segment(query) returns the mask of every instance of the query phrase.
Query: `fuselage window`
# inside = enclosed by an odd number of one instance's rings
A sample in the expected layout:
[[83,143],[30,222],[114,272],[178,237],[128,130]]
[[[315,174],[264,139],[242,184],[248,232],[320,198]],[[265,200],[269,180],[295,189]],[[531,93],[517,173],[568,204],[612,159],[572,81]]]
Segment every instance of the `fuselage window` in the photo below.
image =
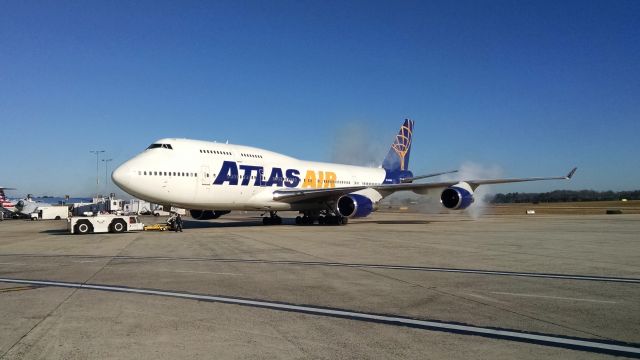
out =
[[147,173],[148,172],[144,171],[144,175],[147,175]]
[[154,171],[154,175],[157,176],[157,171]]

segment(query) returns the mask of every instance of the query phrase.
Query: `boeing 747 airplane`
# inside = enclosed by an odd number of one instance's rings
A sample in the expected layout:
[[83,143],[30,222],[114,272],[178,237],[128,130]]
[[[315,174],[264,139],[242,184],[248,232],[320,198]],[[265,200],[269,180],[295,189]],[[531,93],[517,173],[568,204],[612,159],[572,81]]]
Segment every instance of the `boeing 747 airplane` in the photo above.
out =
[[577,168],[572,169],[567,176],[529,178],[446,181],[416,184],[417,180],[444,174],[440,173],[416,176],[408,169],[415,121],[406,119],[381,166],[374,168],[319,162],[304,161],[260,148],[196,140],[167,138],[156,141],[144,151],[115,169],[112,174],[113,182],[129,194],[150,202],[189,209],[193,218],[203,220],[215,219],[234,210],[258,210],[270,215],[263,218],[264,225],[281,224],[283,220],[277,215],[277,211],[298,211],[301,215],[296,218],[296,224],[346,224],[349,218],[365,217],[373,213],[382,199],[397,191],[411,191],[422,195],[434,194],[439,196],[441,204],[447,209],[462,210],[474,203],[473,192],[481,185],[544,180],[571,179]]

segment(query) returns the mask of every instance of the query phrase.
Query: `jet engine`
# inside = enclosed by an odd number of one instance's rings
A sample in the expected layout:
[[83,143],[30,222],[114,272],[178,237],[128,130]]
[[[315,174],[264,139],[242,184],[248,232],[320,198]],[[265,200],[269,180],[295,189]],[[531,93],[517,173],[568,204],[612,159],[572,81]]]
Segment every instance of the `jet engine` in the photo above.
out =
[[200,220],[207,220],[216,219],[223,215],[230,213],[230,211],[224,210],[190,210],[190,214],[193,219]]
[[350,218],[366,217],[374,210],[374,206],[373,201],[369,198],[365,196],[357,194],[348,194],[340,197],[337,202],[337,212],[342,216]]
[[473,191],[470,186],[466,183],[459,183],[444,190],[441,194],[441,202],[444,207],[448,209],[456,210],[460,210],[465,209],[471,205],[474,202]]

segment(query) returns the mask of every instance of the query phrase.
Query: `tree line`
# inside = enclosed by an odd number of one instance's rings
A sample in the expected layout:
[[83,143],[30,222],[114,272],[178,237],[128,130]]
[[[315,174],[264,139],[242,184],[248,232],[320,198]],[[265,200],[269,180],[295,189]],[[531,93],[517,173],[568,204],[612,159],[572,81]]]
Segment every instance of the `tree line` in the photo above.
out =
[[488,195],[487,200],[491,203],[497,204],[508,203],[538,203],[561,202],[599,201],[615,201],[624,199],[631,200],[640,200],[640,190],[615,192],[613,191],[605,191],[583,190],[578,191],[566,190],[556,190],[556,191],[541,193],[500,193],[493,195]]

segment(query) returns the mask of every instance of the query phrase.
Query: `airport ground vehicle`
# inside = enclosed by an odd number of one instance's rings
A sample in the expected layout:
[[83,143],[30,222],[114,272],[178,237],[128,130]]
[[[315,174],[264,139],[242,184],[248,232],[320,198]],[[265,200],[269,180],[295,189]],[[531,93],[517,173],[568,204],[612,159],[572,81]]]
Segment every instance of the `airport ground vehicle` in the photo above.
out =
[[151,213],[155,216],[170,216],[172,212],[174,213],[178,213],[182,216],[186,215],[186,210],[181,208],[172,207],[171,206],[170,211],[166,211],[163,206],[156,206],[156,207]]
[[168,224],[164,224],[158,223],[159,224],[155,224],[144,226],[144,230],[147,231],[165,231],[170,229],[170,227]]
[[119,233],[130,231],[140,231],[144,229],[144,225],[137,216],[100,215],[99,216],[87,217],[72,217],[68,219],[68,229],[71,234],[106,233],[104,232]]
[[30,220],[56,220],[67,219],[69,216],[69,210],[68,206],[39,206],[36,211],[30,214]]

